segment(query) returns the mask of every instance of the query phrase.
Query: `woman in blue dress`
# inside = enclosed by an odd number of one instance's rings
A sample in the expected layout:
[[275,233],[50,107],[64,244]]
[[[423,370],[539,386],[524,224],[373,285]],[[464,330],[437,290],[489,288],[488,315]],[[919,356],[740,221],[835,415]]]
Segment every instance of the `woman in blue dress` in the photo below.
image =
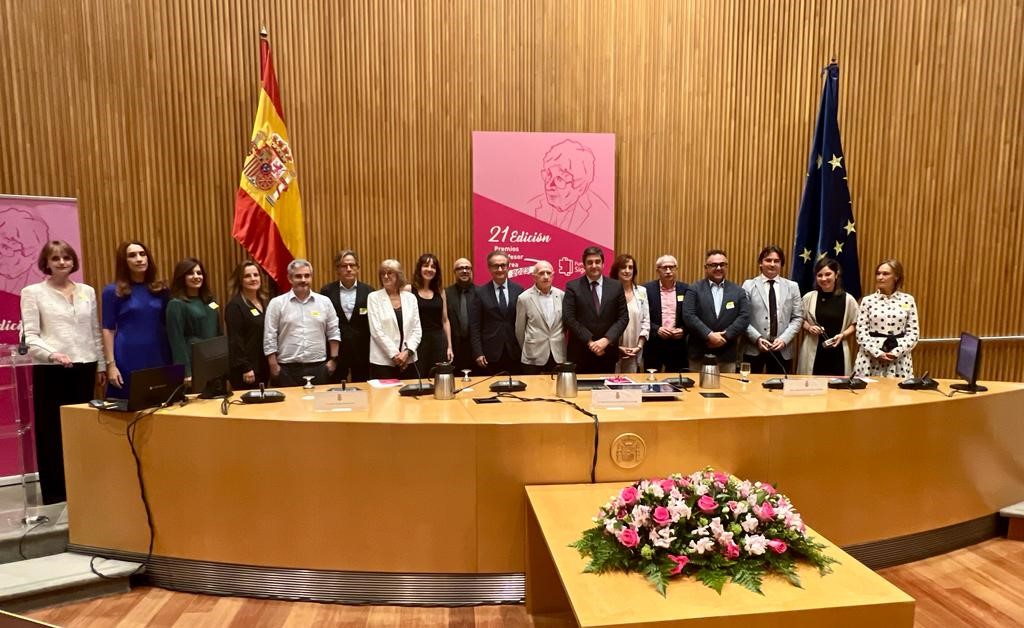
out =
[[115,282],[104,287],[102,294],[103,343],[105,356],[114,358],[107,361],[107,397],[128,398],[131,373],[136,370],[168,365],[172,362],[165,327],[165,312],[169,297],[166,282],[157,279],[156,265],[145,245],[137,241],[125,241],[118,246],[115,267]]

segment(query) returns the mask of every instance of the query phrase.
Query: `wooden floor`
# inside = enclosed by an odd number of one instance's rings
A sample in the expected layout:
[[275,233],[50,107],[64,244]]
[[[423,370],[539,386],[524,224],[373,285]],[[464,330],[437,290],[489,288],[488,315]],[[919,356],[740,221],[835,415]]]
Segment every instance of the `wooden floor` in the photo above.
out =
[[[53,624],[70,627],[93,626],[233,626],[242,627],[315,626],[529,626],[548,627],[574,625],[569,618],[554,618],[534,621],[521,606],[497,606],[466,608],[361,607],[206,596],[172,592],[156,588],[142,587],[122,595],[35,611],[28,616]],[[982,543],[935,558],[883,570],[881,574],[917,600],[915,623],[917,627],[994,626],[1024,626],[1024,543],[1002,539],[993,539]]]

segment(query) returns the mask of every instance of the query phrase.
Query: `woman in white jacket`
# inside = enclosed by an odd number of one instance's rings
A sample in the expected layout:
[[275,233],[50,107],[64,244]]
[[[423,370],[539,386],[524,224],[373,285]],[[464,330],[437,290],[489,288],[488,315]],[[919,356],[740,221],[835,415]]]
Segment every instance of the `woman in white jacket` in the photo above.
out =
[[378,275],[383,288],[367,295],[367,313],[371,337],[370,352],[370,379],[399,379],[408,375],[405,370],[416,361],[416,352],[422,338],[422,331],[416,299],[411,293],[401,290],[407,282],[400,262],[388,258],[380,264]]

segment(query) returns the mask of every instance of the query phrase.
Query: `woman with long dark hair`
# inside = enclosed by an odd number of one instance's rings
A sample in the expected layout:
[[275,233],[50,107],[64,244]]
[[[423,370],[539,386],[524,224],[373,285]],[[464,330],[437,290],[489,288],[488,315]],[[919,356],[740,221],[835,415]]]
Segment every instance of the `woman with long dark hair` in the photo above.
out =
[[417,354],[417,360],[424,374],[438,362],[451,362],[453,358],[451,339],[451,329],[447,313],[447,300],[445,291],[442,287],[441,269],[438,259],[433,253],[425,253],[418,259],[413,277],[413,282],[410,289],[416,299],[422,331],[422,339]]
[[269,370],[267,358],[263,351],[263,342],[265,311],[270,298],[268,281],[261,268],[253,260],[245,260],[235,268],[229,281],[232,296],[225,308],[225,318],[229,340],[230,378],[233,389],[249,389],[269,382]]
[[165,326],[165,310],[169,297],[166,282],[157,279],[157,267],[147,247],[138,240],[123,241],[117,248],[115,267],[115,282],[105,286],[102,292],[102,317],[104,353],[107,358],[107,397],[128,398],[131,373],[136,370],[168,365],[172,362]]
[[104,386],[106,369],[94,288],[72,281],[69,276],[80,268],[77,253],[67,242],[57,240],[45,243],[38,257],[37,266],[47,277],[44,281],[24,287],[21,292],[21,309],[24,341],[33,360],[33,399],[35,422],[35,438],[39,477],[44,505],[66,501],[60,415],[60,406],[83,403],[93,398],[95,388]]
[[219,314],[219,306],[208,285],[205,269],[200,260],[190,257],[182,260],[175,266],[171,282],[171,298],[166,309],[166,325],[169,342],[174,363],[185,365],[186,382],[191,379],[191,345],[195,342],[222,335]]
[[859,307],[855,299],[843,290],[841,277],[842,271],[839,263],[831,258],[823,258],[815,264],[816,289],[805,294],[803,298],[804,319],[802,325],[804,334],[801,342],[797,365],[797,374],[848,376],[852,373],[852,354],[848,340],[854,335]]
[[627,253],[616,257],[611,267],[609,277],[622,283],[627,302],[627,308],[629,316],[628,323],[620,338],[618,347],[619,359],[616,365],[616,373],[635,373],[643,370],[643,348],[649,338],[650,330],[650,315],[646,289],[636,283],[636,259]]

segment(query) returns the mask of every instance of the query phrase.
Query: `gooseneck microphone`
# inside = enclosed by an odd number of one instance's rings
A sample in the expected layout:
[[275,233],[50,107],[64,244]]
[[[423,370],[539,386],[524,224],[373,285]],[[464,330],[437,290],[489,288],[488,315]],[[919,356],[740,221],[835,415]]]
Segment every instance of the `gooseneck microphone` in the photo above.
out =
[[783,362],[778,357],[775,351],[769,351],[769,353],[783,371],[783,378],[770,378],[762,383],[763,388],[771,390],[776,390],[784,388],[784,380],[788,379],[788,370]]
[[[418,397],[422,395],[432,395],[434,391],[434,385],[431,383],[424,383],[421,373],[418,367],[418,359],[412,363],[417,376],[418,384],[409,384],[401,387],[399,390],[399,396],[409,396]],[[408,350],[407,345],[405,350]]]
[[665,379],[665,382],[680,389],[685,389],[692,388],[695,384],[694,380],[688,377],[684,377],[681,370],[677,370],[677,377]]

